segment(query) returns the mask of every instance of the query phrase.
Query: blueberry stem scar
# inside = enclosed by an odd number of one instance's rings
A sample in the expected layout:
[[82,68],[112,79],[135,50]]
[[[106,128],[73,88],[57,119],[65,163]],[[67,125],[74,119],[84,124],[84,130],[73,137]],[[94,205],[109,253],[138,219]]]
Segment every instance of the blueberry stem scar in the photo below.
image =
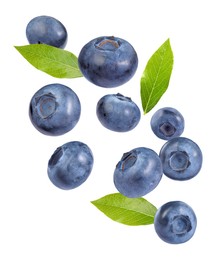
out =
[[99,47],[103,47],[105,44],[110,43],[116,48],[120,47],[119,46],[118,42],[114,40],[108,39],[101,41],[98,45]]
[[137,157],[134,153],[128,152],[130,153],[126,153],[124,154],[121,166],[121,170],[124,171],[124,170],[129,168],[132,167],[135,163],[137,159]]

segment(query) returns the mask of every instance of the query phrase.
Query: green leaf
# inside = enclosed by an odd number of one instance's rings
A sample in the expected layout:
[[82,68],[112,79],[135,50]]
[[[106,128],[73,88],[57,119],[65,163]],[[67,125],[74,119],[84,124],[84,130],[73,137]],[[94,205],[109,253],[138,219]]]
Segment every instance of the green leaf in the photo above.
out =
[[31,45],[19,46],[14,46],[24,58],[31,64],[36,68],[54,77],[59,78],[72,78],[81,77],[82,75],[79,69],[77,57],[72,53],[62,49],[47,45],[43,44],[29,44]]
[[154,220],[154,216],[156,212],[156,207],[143,198],[128,198],[119,193],[113,193],[115,194],[110,194],[103,197],[97,200],[90,202],[94,205],[107,216],[113,220],[123,224],[133,226],[153,224]]
[[156,52],[152,55],[147,64],[141,78],[140,87],[140,91],[143,110],[145,115],[147,113],[155,106],[167,89],[169,84],[170,79],[173,67],[173,54],[170,43],[169,39],[162,44]]

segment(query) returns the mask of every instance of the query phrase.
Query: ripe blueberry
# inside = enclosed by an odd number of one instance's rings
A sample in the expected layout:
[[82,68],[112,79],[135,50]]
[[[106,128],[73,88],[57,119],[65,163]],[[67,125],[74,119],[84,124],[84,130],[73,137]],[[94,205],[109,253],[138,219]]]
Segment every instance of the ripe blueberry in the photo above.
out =
[[130,43],[123,39],[116,37],[107,37],[105,36],[96,38],[87,43],[81,50],[78,59],[80,69],[83,75],[92,83],[101,87],[110,88],[119,86],[125,83],[131,79],[135,73],[138,65],[138,58],[136,52]]
[[50,84],[43,87],[36,92],[33,96],[30,103],[29,111],[29,115],[32,123],[36,128],[37,130],[46,135],[56,136],[64,134],[74,128],[79,120],[81,111],[81,107],[79,99],[75,92],[67,86],[60,84]]
[[174,244],[178,244],[186,242],[194,235],[196,229],[197,223],[197,219],[195,213],[191,207],[187,204],[181,201],[171,201],[161,206],[157,211],[154,218],[154,224],[155,230],[159,237],[164,241],[168,243]]
[[178,137],[183,133],[184,129],[184,119],[181,113],[177,110],[173,108],[169,107],[165,107],[156,111],[153,115],[151,119],[151,128],[155,135],[160,138],[166,140],[173,139],[171,138]]
[[141,114],[139,109],[137,105],[128,97],[126,97],[118,93],[119,94],[109,94],[104,96],[98,101],[96,110],[97,116],[102,125],[108,129],[114,131],[120,132],[124,132],[129,131],[136,127],[140,120]]
[[162,177],[162,165],[160,159],[156,153],[152,150],[148,148],[143,147],[139,147],[132,150],[126,153],[124,153],[121,159],[116,166],[114,173],[114,184],[118,191],[124,195],[128,197],[134,198],[143,196],[152,191],[159,183]]
[[43,16],[38,16],[32,19],[28,24],[26,28],[26,35],[28,40],[30,44],[36,44],[40,43],[50,45],[59,48],[64,48],[67,42],[67,31],[63,24],[61,22],[54,18],[49,16],[41,15]]
[[90,174],[92,170],[93,164],[93,156],[92,152],[89,147],[85,144],[81,142],[77,141],[73,141],[64,144],[60,147],[57,148],[51,157],[48,163],[48,176],[52,183],[56,186],[61,189],[68,190],[73,189],[79,186],[86,181]]
[[162,162],[163,168],[163,173],[168,177],[175,180],[187,180],[192,178],[197,175],[201,168],[202,164],[202,153],[198,145],[193,141],[187,138],[183,137],[176,137],[166,142],[161,149],[159,155]]

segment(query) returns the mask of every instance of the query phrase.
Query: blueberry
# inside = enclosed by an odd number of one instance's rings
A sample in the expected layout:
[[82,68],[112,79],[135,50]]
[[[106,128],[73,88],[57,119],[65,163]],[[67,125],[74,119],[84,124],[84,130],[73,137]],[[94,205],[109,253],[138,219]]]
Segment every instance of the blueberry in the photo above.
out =
[[120,132],[124,132],[129,131],[136,127],[140,120],[141,115],[140,110],[136,104],[128,97],[126,97],[118,93],[119,94],[109,94],[104,96],[98,101],[96,109],[97,116],[102,125],[108,129],[113,131]]
[[125,83],[131,79],[135,73],[138,65],[138,59],[137,54],[135,50],[130,43],[123,39],[117,37],[111,36],[112,37],[102,36],[94,39],[90,41],[81,49],[78,59],[80,69],[83,75],[92,83],[98,86],[107,88],[116,87],[121,85]]
[[85,144],[81,142],[77,141],[73,141],[64,144],[60,147],[57,148],[51,157],[48,163],[48,176],[52,183],[57,187],[61,189],[68,190],[73,189],[79,186],[86,181],[90,174],[92,170],[94,159],[93,161],[93,156],[92,152],[89,147]]
[[157,211],[154,218],[154,224],[155,230],[159,237],[164,241],[168,243],[174,244],[178,244],[186,242],[191,239],[195,232],[197,224],[197,219],[195,213],[191,207],[187,204],[181,201],[171,201],[161,206]]
[[30,44],[45,44],[53,46],[59,48],[63,48],[66,46],[67,40],[67,31],[63,24],[58,20],[52,17],[43,15],[42,16],[38,16],[32,19],[28,24],[26,28],[26,36]]
[[124,153],[121,159],[116,166],[114,173],[114,184],[118,191],[122,194],[128,197],[134,198],[143,196],[152,191],[159,183],[162,177],[162,165],[160,159],[156,153],[152,150],[148,148],[144,147],[140,147],[132,150],[126,153]]
[[184,119],[181,113],[177,110],[173,108],[169,107],[165,107],[156,111],[153,115],[151,119],[151,128],[155,135],[160,138],[165,140],[169,140],[175,137],[178,137],[183,133],[184,129]]
[[74,128],[79,120],[81,111],[81,107],[79,99],[75,92],[67,86],[60,84],[50,84],[43,87],[36,92],[33,96],[30,102],[29,113],[30,118],[32,123],[36,128],[37,130],[46,135],[56,136],[64,134]]
[[187,180],[192,178],[197,175],[200,170],[202,166],[202,153],[198,145],[193,141],[187,138],[183,137],[176,137],[166,142],[161,149],[159,155],[162,162],[164,174],[168,177],[175,180]]

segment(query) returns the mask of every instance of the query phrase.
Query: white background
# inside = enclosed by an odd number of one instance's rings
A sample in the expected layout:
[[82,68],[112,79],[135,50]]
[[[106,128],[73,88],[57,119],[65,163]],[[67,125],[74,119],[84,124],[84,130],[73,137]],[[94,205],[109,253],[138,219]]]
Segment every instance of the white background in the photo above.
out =
[[[60,1],[13,1],[7,0],[1,8],[0,22],[1,30],[0,55],[1,91],[0,111],[1,123],[0,219],[0,259],[5,260],[21,259],[26,260],[46,259],[50,260],[115,259],[199,259],[202,255],[208,259],[221,259],[221,180],[221,100],[222,44],[221,31],[222,19],[220,1],[191,0],[181,1],[166,0],[126,1],[117,0],[107,1],[102,0]],[[189,242],[179,245],[172,245],[165,243],[156,235],[153,225],[147,226],[131,227],[112,221],[94,207],[90,202],[110,193],[116,192],[113,182],[113,173],[116,164],[124,152],[139,146],[146,146],[158,152],[165,141],[156,138],[150,128],[150,119],[154,111],[164,106],[173,106],[185,116],[186,124],[183,135],[193,140],[201,147],[204,158],[203,166],[198,176],[186,182],[176,182],[164,176],[158,187],[145,198],[158,207],[171,200],[182,200],[191,205],[195,211],[198,219],[198,225],[195,235]],[[69,36],[66,49],[78,55],[83,45],[90,40],[100,35],[114,35],[128,40],[136,49],[139,59],[139,67],[133,79],[124,85],[114,89],[105,89],[94,86],[85,79],[57,79],[35,69],[12,46],[27,44],[25,29],[28,22],[34,17],[43,14],[52,16],[58,19],[66,26]],[[103,128],[98,121],[95,112],[96,103],[105,94],[118,92],[132,98],[142,110],[140,98],[140,78],[147,61],[156,49],[169,37],[175,60],[169,88],[155,108],[147,115],[143,115],[137,128],[127,133],[116,133]],[[73,130],[63,136],[51,137],[40,134],[32,125],[28,116],[29,101],[34,93],[41,87],[56,82],[64,84],[72,88],[79,96],[82,106],[82,114],[79,122]],[[64,143],[73,140],[78,140],[87,143],[94,153],[94,169],[87,181],[77,189],[69,191],[60,190],[51,184],[47,175],[47,162],[56,148]]]

